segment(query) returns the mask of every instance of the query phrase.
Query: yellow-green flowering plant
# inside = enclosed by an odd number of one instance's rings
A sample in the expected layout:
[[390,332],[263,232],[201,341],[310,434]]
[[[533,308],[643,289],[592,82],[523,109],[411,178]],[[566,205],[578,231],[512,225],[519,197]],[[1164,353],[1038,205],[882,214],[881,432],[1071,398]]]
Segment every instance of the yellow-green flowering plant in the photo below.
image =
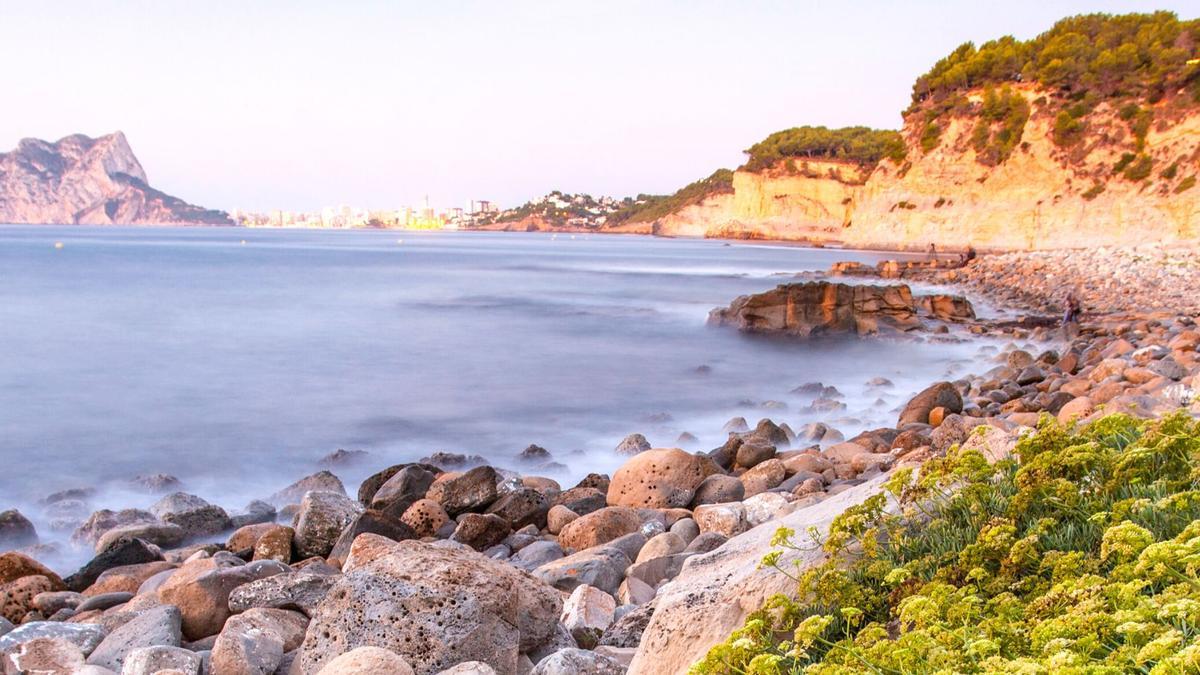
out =
[[[1082,428],[1059,425],[1048,417],[1016,446],[1016,458],[990,465],[980,453],[955,448],[916,471],[898,469],[883,487],[900,508],[889,508],[886,494],[874,496],[836,517],[826,534],[809,533],[804,542],[791,530],[781,528],[763,562],[796,580],[796,594],[772,598],[737,631],[691,669],[694,674],[840,675],[845,673],[1200,674],[1200,424],[1182,412],[1151,422],[1113,414]],[[822,546],[826,561],[815,567],[797,567],[788,551]]]

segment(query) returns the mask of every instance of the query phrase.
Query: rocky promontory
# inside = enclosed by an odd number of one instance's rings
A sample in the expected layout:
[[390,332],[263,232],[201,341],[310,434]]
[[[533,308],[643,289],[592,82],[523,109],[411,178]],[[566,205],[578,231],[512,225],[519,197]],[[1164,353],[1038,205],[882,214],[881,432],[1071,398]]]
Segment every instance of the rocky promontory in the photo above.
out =
[[96,138],[77,134],[52,142],[29,138],[22,140],[14,150],[0,155],[0,223],[21,224],[85,224],[94,225],[137,224],[234,225],[226,213],[196,206],[150,187],[146,174],[120,131]]

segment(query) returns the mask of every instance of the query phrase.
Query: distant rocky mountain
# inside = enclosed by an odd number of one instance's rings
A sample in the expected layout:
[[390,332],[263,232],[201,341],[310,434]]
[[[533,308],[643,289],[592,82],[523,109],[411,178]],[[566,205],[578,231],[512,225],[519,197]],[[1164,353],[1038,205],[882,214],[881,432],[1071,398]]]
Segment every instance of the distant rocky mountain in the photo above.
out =
[[23,139],[14,151],[0,154],[0,223],[57,224],[157,224],[234,225],[226,212],[196,206],[150,187],[145,173],[122,132],[117,132],[94,139],[80,134],[68,136],[54,143],[36,139]]

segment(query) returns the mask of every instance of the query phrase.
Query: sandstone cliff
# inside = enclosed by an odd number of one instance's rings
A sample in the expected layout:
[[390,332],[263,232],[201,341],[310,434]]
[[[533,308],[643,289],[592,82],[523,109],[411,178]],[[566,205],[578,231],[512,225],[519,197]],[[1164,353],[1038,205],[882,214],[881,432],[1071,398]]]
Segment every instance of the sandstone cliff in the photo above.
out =
[[14,151],[0,154],[0,223],[57,224],[188,224],[233,225],[224,212],[201,208],[151,188],[145,173],[121,131],[94,139],[83,135],[72,135],[53,143],[35,139],[23,139]]
[[1200,112],[1161,121],[1148,131],[1141,152],[1153,159],[1153,170],[1146,179],[1130,180],[1115,170],[1125,153],[1134,153],[1136,142],[1115,110],[1102,108],[1090,117],[1085,139],[1069,154],[1052,141],[1054,118],[1040,93],[1028,86],[1020,91],[1032,107],[1020,144],[1004,162],[992,167],[978,161],[970,139],[976,121],[969,117],[956,117],[946,126],[939,145],[926,153],[920,146],[921,119],[911,115],[904,128],[908,157],[903,163],[885,159],[863,176],[859,165],[833,160],[812,161],[799,170],[781,165],[758,173],[739,169],[733,176],[734,193],[717,195],[652,222],[648,228],[656,234],[844,243],[853,246],[924,249],[932,241],[943,247],[972,245],[987,249],[1038,249],[1196,240],[1200,235],[1200,187],[1194,186],[1200,166]]

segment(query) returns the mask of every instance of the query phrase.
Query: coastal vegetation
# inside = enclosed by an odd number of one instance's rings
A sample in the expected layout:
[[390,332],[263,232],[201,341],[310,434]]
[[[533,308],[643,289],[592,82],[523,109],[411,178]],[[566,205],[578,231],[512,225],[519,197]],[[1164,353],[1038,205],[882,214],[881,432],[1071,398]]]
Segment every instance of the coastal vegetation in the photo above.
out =
[[[1081,427],[1060,424],[1048,416],[1015,446],[1015,456],[992,463],[979,451],[956,448],[919,469],[898,469],[884,485],[886,491],[846,510],[834,520],[826,537],[780,528],[762,564],[796,579],[796,596],[776,596],[693,669],[692,673],[900,673],[923,672],[992,673],[1185,673],[1200,667],[1200,423],[1181,412],[1151,422],[1116,413]],[[785,550],[819,545],[827,555],[825,563],[805,571],[785,563]]]
[[729,193],[733,191],[732,182],[734,173],[730,170],[722,168],[705,178],[691,183],[670,195],[655,195],[639,194],[636,199],[627,199],[619,210],[610,216],[609,221],[616,224],[627,222],[650,222],[700,202],[711,195]]
[[832,129],[822,126],[803,126],[776,132],[745,150],[748,157],[742,168],[749,171],[761,171],[773,168],[782,161],[795,158],[806,159],[834,159],[871,166],[886,158],[901,163],[906,155],[904,140],[898,131],[890,130],[879,130],[861,126]]

